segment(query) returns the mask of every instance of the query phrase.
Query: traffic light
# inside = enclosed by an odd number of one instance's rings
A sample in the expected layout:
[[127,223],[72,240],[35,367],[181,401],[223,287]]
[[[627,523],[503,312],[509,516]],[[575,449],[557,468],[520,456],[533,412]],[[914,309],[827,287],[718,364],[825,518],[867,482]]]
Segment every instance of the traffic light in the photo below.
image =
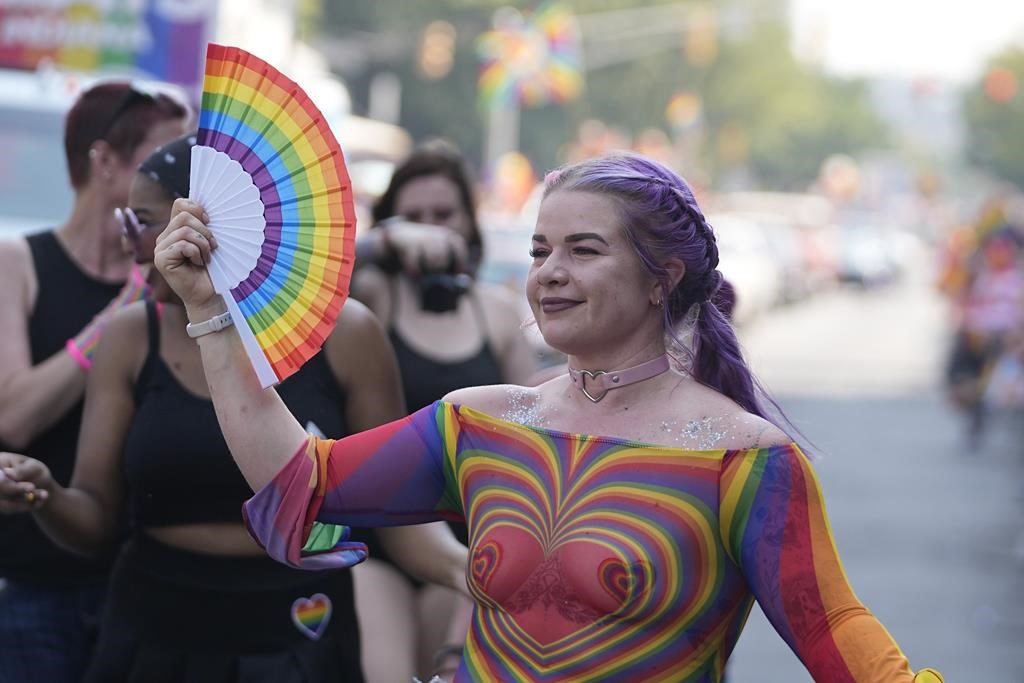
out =
[[456,31],[453,25],[448,22],[439,20],[432,22],[425,27],[421,38],[417,61],[419,69],[422,75],[431,80],[438,80],[445,77],[451,70],[453,66],[456,43]]
[[983,86],[986,94],[994,101],[1001,104],[1008,102],[1014,98],[1018,90],[1018,79],[1016,74],[1008,68],[1002,67],[992,67],[985,76]]
[[688,13],[684,35],[684,52],[687,60],[692,66],[704,68],[709,66],[716,60],[718,52],[718,34],[719,30],[718,13],[714,6],[710,4],[695,4]]

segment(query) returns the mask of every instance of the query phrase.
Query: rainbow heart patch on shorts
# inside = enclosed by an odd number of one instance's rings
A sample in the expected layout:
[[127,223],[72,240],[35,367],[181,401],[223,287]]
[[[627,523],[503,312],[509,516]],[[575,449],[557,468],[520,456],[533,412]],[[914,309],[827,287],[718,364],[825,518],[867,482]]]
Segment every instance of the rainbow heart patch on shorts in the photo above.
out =
[[322,636],[328,625],[332,612],[332,604],[329,597],[321,593],[317,593],[308,598],[300,597],[293,602],[291,610],[292,621],[301,632],[312,640],[317,640]]

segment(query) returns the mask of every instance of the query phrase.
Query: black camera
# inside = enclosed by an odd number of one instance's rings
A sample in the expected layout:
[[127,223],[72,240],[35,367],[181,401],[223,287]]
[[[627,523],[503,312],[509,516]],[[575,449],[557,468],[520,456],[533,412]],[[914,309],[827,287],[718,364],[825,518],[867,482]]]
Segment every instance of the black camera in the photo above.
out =
[[459,298],[469,290],[472,280],[468,274],[455,272],[453,264],[446,271],[424,272],[414,281],[420,295],[420,306],[422,310],[437,313],[451,312],[457,308]]

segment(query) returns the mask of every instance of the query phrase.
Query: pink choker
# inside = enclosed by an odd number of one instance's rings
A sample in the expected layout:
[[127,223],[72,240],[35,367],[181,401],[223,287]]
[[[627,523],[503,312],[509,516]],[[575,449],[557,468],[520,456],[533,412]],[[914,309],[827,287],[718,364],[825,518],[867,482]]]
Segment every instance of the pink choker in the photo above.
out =
[[[619,371],[599,371],[579,370],[569,367],[569,373],[572,383],[592,402],[596,403],[603,399],[608,391],[652,378],[668,370],[670,366],[668,355],[663,355],[635,366]],[[591,390],[596,390],[596,394],[588,390],[588,385]]]

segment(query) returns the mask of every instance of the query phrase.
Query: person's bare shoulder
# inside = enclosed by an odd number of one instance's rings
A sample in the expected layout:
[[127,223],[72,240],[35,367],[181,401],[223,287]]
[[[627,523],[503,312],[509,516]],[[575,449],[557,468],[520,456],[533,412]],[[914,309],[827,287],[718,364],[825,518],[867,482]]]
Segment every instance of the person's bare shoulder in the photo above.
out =
[[124,375],[133,379],[137,377],[147,354],[151,342],[148,338],[148,322],[145,302],[137,301],[118,310],[110,319],[104,329],[97,355],[101,353],[111,360],[107,361],[120,368]]
[[4,292],[5,297],[17,297],[26,311],[30,310],[35,297],[35,285],[33,273],[31,252],[26,239],[20,237],[0,239],[0,287]]
[[682,385],[687,388],[666,402],[672,412],[667,415],[673,419],[683,418],[686,422],[705,423],[711,426],[718,436],[713,447],[725,449],[765,448],[793,443],[793,439],[780,428],[768,420],[747,411],[731,399],[715,389],[693,382]]
[[355,298],[349,297],[345,302],[338,316],[335,328],[331,335],[332,339],[336,337],[349,343],[357,341],[366,335],[375,332],[380,326],[379,322],[369,307]]
[[791,444],[794,440],[776,425],[761,417],[741,410],[736,414],[728,418],[734,426],[732,433],[725,438],[722,447],[732,449],[766,448]]
[[338,381],[343,384],[354,380],[362,372],[382,362],[384,358],[392,356],[392,350],[385,330],[372,310],[365,304],[349,296],[344,304],[332,332],[324,344],[324,350],[329,363]]
[[146,305],[145,301],[137,301],[123,307],[115,312],[104,329],[104,339],[110,338],[112,343],[122,345],[126,348],[130,346],[145,346],[145,344],[138,344],[139,340],[147,340],[148,328]]
[[446,395],[443,400],[456,405],[465,406],[490,415],[499,416],[506,414],[511,400],[521,401],[523,398],[537,395],[537,389],[508,384],[493,385],[470,387],[456,390]]
[[376,312],[380,306],[382,298],[386,298],[389,292],[388,287],[388,276],[375,265],[369,264],[362,267],[354,274],[351,282],[350,297],[362,302]]

